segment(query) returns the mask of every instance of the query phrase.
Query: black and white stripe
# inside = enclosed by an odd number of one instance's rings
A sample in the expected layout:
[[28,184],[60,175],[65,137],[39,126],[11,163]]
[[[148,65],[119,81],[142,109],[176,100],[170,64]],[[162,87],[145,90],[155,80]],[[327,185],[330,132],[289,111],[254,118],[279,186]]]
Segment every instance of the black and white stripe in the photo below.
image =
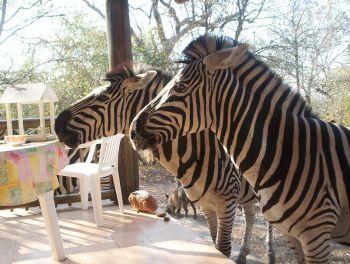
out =
[[[213,240],[220,251],[229,256],[231,252],[231,233],[237,202],[243,205],[246,215],[246,232],[239,257],[241,262],[245,262],[246,255],[250,252],[250,242],[255,210],[254,205],[257,197],[244,179],[241,183],[241,176],[225,151],[222,145],[211,131],[207,130],[199,133],[185,136],[170,142],[166,142],[154,150],[154,154],[161,164],[178,179],[185,189],[187,195],[191,201],[198,202],[207,219]],[[169,76],[160,71],[151,71],[155,73],[152,79],[146,79],[147,73],[135,74],[129,67],[125,67],[108,75],[111,82],[111,86],[93,93],[64,111],[56,120],[56,132],[60,140],[73,146],[92,140],[117,133],[127,133],[132,119],[147,103],[156,96],[169,80]]]
[[[221,144],[210,130],[205,130],[200,132],[181,137],[176,140],[165,142],[152,151],[154,156],[160,163],[164,167],[173,175],[174,175],[184,188],[187,196],[190,200],[199,204],[207,219],[212,238],[219,250],[227,255],[231,253],[231,235],[237,203],[243,206],[245,221],[245,231],[237,262],[242,263],[246,263],[246,257],[250,251],[250,245],[253,225],[255,217],[255,204],[257,200],[256,196],[251,187],[238,171]],[[271,226],[268,224],[266,241],[267,245],[267,254],[269,257],[269,263],[274,263],[274,252],[272,246],[272,233]]]
[[184,51],[184,60],[185,66],[160,94],[138,114],[131,126],[130,133],[134,146],[141,149],[153,148],[158,144],[188,133],[196,133],[206,128],[214,132],[243,173],[244,177],[258,194],[260,205],[265,216],[272,225],[284,233],[297,254],[300,263],[328,263],[330,256],[330,240],[349,245],[350,241],[350,131],[344,127],[323,121],[313,114],[303,98],[283,82],[281,78],[272,71],[254,55],[247,50],[247,46],[225,37],[203,36],[191,43]]

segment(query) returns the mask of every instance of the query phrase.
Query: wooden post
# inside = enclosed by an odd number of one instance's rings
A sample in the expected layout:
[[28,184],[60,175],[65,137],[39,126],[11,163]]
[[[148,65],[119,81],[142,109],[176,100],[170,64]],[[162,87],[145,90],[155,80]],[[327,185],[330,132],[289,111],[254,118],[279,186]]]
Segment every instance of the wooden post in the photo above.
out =
[[55,113],[54,102],[49,102],[49,106],[50,118],[50,132],[51,134],[55,134],[54,126],[55,118]]
[[7,127],[7,134],[9,135],[13,135],[12,123],[11,116],[11,108],[9,103],[6,103],[5,106],[6,115]]
[[20,135],[24,135],[23,117],[22,105],[21,103],[17,103],[18,120],[19,133]]
[[41,100],[39,103],[39,114],[40,124],[40,128],[39,130],[41,135],[45,136],[45,127],[44,110],[44,102]]
[[[132,57],[130,26],[128,3],[128,0],[106,0],[106,18],[108,35],[107,33],[109,56],[110,69],[121,63],[131,61]],[[132,148],[128,137],[124,137],[121,143],[119,155],[119,172],[124,203],[128,203],[128,197],[131,192],[139,189],[138,161],[137,154]]]

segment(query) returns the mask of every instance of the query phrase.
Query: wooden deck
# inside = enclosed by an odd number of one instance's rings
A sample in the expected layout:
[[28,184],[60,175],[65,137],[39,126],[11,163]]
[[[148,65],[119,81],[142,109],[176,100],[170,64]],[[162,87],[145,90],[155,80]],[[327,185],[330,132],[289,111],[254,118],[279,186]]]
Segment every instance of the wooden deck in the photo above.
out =
[[[173,220],[166,222],[154,216],[144,214],[140,214],[128,209],[124,215],[120,214],[115,206],[104,207],[104,227],[98,228],[94,225],[92,209],[86,211],[80,210],[78,205],[68,208],[58,209],[58,214],[62,237],[68,258],[60,263],[84,264],[103,263],[134,264],[153,263],[219,263],[234,263],[216,250],[211,242],[201,237],[193,231],[178,224]],[[50,249],[46,235],[42,216],[39,209],[34,209],[27,211],[17,208],[13,213],[8,210],[0,211],[0,264],[7,264],[13,263],[40,264],[59,263],[52,260]]]

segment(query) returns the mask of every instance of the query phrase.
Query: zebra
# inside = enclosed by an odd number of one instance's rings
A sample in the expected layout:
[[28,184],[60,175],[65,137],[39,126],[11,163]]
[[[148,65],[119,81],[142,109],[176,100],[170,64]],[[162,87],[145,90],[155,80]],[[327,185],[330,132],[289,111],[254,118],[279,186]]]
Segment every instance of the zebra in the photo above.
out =
[[331,239],[341,244],[350,245],[350,213],[349,209],[350,191],[350,131],[342,126],[323,121],[314,114],[302,96],[283,82],[282,78],[250,51],[248,45],[239,43],[226,36],[205,35],[193,40],[183,51],[184,56],[181,60],[185,65],[154,100],[136,116],[130,128],[130,137],[136,149],[152,149],[157,145],[188,133],[196,133],[208,128],[216,135],[258,196],[260,206],[265,217],[274,227],[284,233],[290,247],[294,249],[299,263],[326,263],[330,261]]
[[[176,140],[168,141],[161,144],[155,149],[151,153],[165,169],[169,171],[184,188],[187,196],[192,202],[196,202],[201,208],[207,220],[212,240],[221,248],[227,248],[227,252],[231,252],[230,241],[231,232],[235,213],[235,203],[242,205],[245,219],[245,232],[241,248],[237,259],[237,263],[246,263],[246,257],[250,252],[250,244],[253,226],[255,218],[255,204],[258,202],[256,196],[252,189],[231,160],[222,146],[213,133],[209,129],[199,132],[180,137]],[[272,228],[268,223],[267,227],[266,244],[267,249],[266,253],[269,263],[275,263],[275,255],[272,243]],[[223,240],[228,244],[220,246],[217,237],[219,234],[228,236]],[[222,231],[216,229],[222,227]]]
[[[245,233],[238,259],[240,263],[246,263],[246,256],[250,250],[250,243],[255,211],[256,196],[234,165],[213,133],[208,130],[197,134],[192,134],[160,145],[153,153],[160,163],[164,167],[179,180],[190,200],[198,203],[207,219],[212,239],[218,249],[228,257],[231,252],[231,232],[236,206],[235,200],[243,206],[246,221]],[[80,144],[102,137],[113,135],[117,133],[128,133],[130,124],[135,115],[162,90],[171,77],[163,71],[148,69],[134,69],[129,65],[122,65],[106,75],[106,79],[110,81],[110,86],[104,89],[99,89],[65,110],[57,118],[55,124],[56,133],[60,141],[73,148]],[[270,229],[267,235],[267,253],[270,264],[275,262],[274,252],[272,246],[272,233]]]

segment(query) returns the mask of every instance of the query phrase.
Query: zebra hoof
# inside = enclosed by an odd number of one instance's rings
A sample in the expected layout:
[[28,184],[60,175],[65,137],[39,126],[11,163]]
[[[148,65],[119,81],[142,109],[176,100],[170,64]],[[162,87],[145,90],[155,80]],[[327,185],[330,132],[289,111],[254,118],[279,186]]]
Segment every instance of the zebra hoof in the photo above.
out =
[[247,263],[246,256],[250,253],[250,249],[245,247],[246,246],[242,246],[236,261],[239,264],[245,264]]
[[218,248],[215,244],[216,249],[218,250],[224,255],[228,258],[230,257],[231,253],[231,248],[227,249],[223,250],[225,249],[222,249]]
[[275,264],[276,262],[276,258],[274,254],[270,254],[266,255],[266,258],[268,262],[266,263],[271,264]]
[[237,257],[236,263],[239,264],[247,264],[246,256],[240,255]]

